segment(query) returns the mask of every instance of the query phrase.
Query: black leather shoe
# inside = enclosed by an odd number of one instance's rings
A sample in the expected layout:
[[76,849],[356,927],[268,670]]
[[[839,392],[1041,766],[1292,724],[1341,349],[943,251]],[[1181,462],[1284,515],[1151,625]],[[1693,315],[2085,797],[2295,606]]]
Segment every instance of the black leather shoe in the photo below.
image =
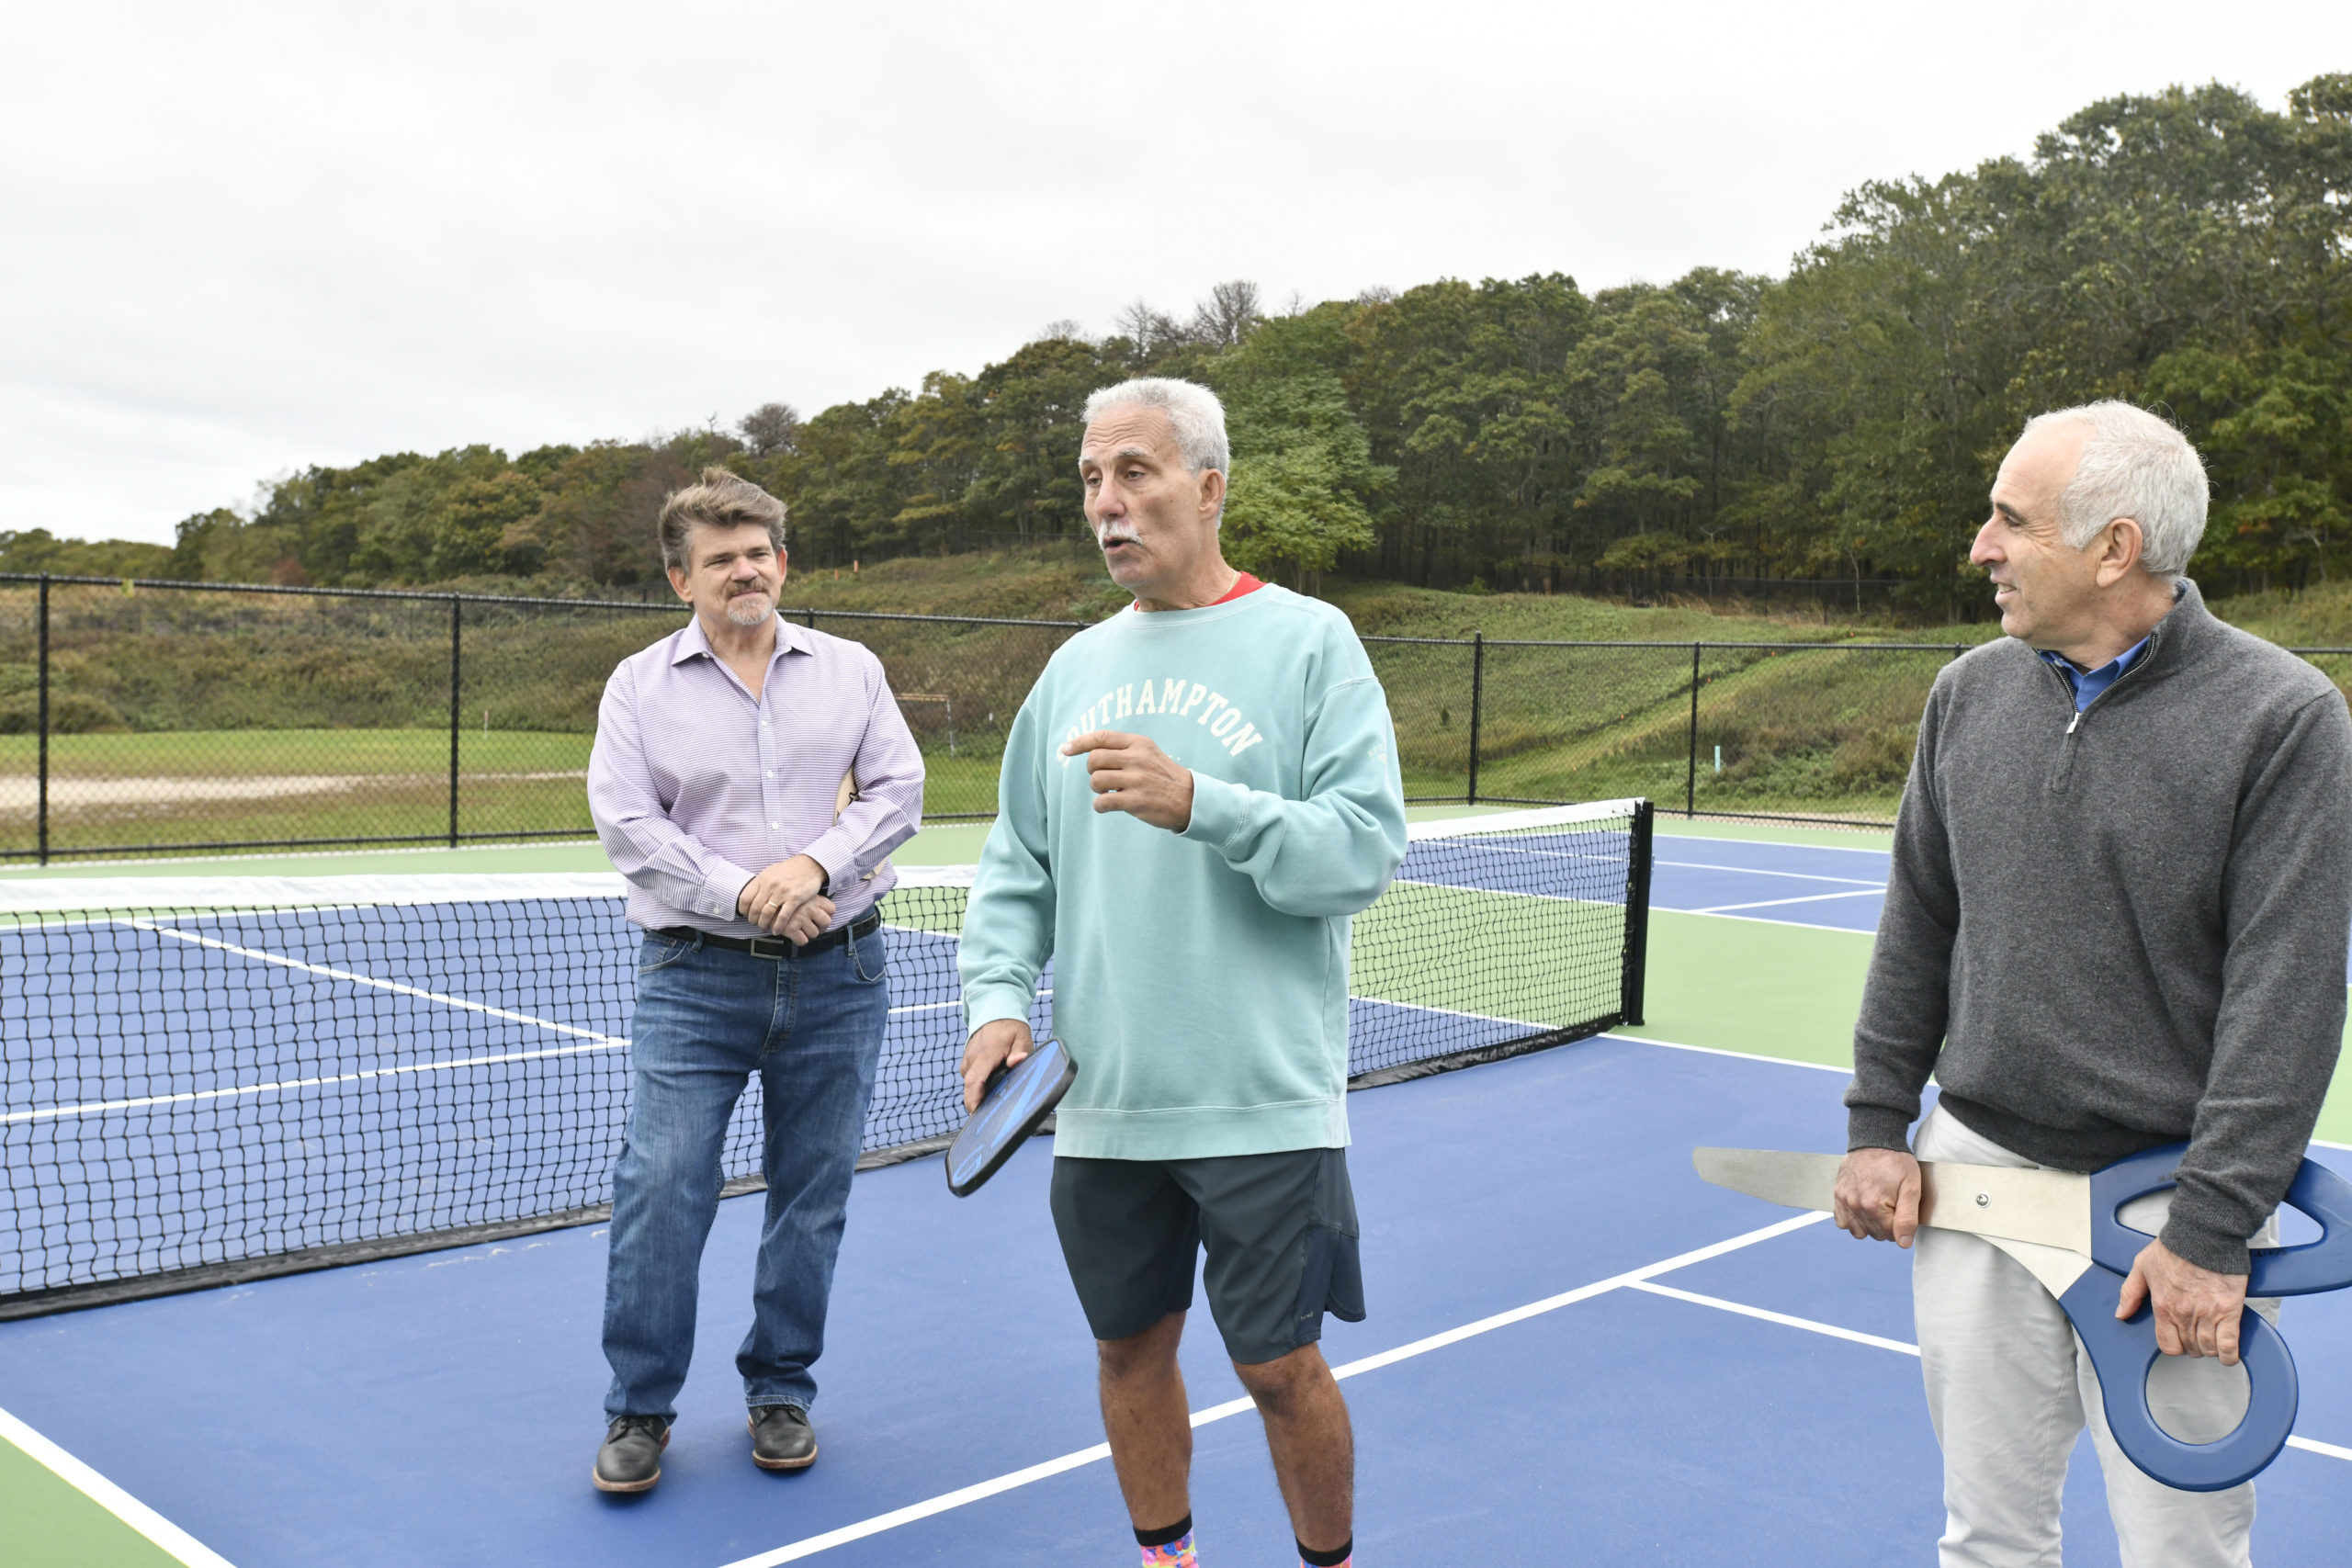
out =
[[623,1416],[613,1420],[598,1453],[593,1473],[594,1484],[602,1492],[628,1494],[641,1493],[651,1489],[661,1477],[660,1456],[668,1440],[670,1423],[662,1417],[650,1416]]
[[818,1455],[817,1440],[806,1412],[797,1405],[773,1404],[752,1408],[749,1421],[754,1462],[766,1471],[787,1471],[807,1468]]

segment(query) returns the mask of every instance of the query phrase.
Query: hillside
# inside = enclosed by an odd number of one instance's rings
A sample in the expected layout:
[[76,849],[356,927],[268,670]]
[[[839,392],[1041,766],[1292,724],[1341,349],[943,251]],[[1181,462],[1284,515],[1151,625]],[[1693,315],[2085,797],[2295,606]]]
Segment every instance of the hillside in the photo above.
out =
[[[1925,635],[1881,618],[1827,617],[1814,607],[1776,612],[1710,607],[1696,600],[1659,608],[1563,594],[1446,592],[1390,582],[1327,581],[1321,595],[1346,611],[1365,636],[1511,638],[1539,640],[1710,641],[1869,639],[1973,641],[1987,634],[1984,627],[1938,628]],[[1124,607],[1128,598],[1110,582],[1095,552],[1080,539],[1063,545],[949,557],[903,558],[864,566],[794,572],[783,597],[787,605],[831,610],[1092,621]]]
[[[1467,637],[1476,631],[1492,639],[1702,642],[1856,640],[1974,644],[1998,633],[1994,622],[1922,625],[1811,606],[1770,609],[1686,600],[1656,608],[1564,594],[1446,592],[1391,582],[1327,581],[1322,596],[1342,608],[1364,636]],[[1126,604],[1084,541],[972,555],[898,558],[859,568],[795,572],[784,596],[787,604],[834,610],[1091,621]],[[2246,594],[2212,603],[2217,615],[2286,647],[2352,647],[2352,582],[2336,582],[2297,592]]]

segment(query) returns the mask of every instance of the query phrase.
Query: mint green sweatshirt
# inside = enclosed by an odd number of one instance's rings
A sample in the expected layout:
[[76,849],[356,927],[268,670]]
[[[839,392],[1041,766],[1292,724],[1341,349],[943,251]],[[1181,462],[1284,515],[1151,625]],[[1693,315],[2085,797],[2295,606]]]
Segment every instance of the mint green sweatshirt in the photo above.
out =
[[[1121,613],[1073,637],[1056,653],[1012,724],[1001,776],[999,818],[986,843],[965,919],[959,963],[968,1025],[1027,1017],[1041,970],[1053,960],[1053,1024],[1079,1068],[1057,1118],[1057,1156],[1144,1159],[1228,1156],[1346,1145],[1349,924],[1389,884],[1408,848],[1400,773],[1385,697],[1350,622],[1335,608],[1268,584],[1229,603],[1187,611]],[[1063,741],[1096,728],[1147,736],[1194,775],[1193,817],[1180,835],[1121,812],[1094,812],[1085,760],[1059,755]]]

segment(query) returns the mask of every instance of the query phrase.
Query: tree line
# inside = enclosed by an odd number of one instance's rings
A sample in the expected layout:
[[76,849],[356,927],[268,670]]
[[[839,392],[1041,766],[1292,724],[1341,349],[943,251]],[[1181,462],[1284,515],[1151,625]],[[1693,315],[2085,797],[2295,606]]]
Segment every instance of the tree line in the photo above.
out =
[[[1862,186],[1781,278],[1715,269],[1588,293],[1566,274],[1425,286],[1272,310],[1248,282],[1222,284],[1185,317],[1134,304],[1100,336],[1059,321],[1002,362],[802,415],[779,401],[726,428],[508,455],[486,446],[302,470],[276,483],[250,514],[218,509],[183,521],[164,567],[182,578],[379,586],[497,577],[610,590],[658,579],[651,523],[663,494],[716,462],[764,484],[788,503],[796,558],[815,566],[1082,533],[1076,453],[1086,394],[1135,373],[1195,377],[1226,399],[1235,454],[1226,537],[1236,563],[1304,583],[1334,570],[1434,586],[1577,590],[1721,578],[1897,579],[1919,608],[1942,612],[1976,594],[1964,558],[1997,457],[2032,412],[2103,396],[2132,398],[2175,417],[2206,454],[2215,485],[2212,522],[2193,570],[2221,590],[2301,586],[2352,568],[2352,73],[2308,81],[2278,112],[2219,84],[2098,102],[2039,138],[2031,157],[1993,159],[1968,172]],[[2,570],[71,543],[0,535]]]

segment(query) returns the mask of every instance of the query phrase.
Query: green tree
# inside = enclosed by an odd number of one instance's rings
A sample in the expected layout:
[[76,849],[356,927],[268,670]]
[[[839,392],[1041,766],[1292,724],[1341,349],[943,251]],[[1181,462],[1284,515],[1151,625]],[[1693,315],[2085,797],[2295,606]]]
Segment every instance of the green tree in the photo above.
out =
[[75,539],[60,540],[45,528],[0,532],[0,572],[130,578],[167,576],[175,555],[170,547],[129,540],[85,541]]
[[1230,563],[1267,577],[1287,574],[1295,587],[1307,591],[1347,553],[1370,551],[1379,541],[1370,508],[1394,472],[1372,461],[1370,436],[1351,408],[1338,368],[1351,356],[1344,308],[1329,308],[1254,324],[1242,346],[1216,361],[1210,375],[1226,406],[1233,464],[1222,527],[1224,554]]
[[506,467],[492,476],[461,479],[442,493],[431,526],[431,548],[427,569],[433,577],[443,580],[503,570],[510,562],[502,542],[509,529],[537,514],[545,502],[540,486],[529,474]]

